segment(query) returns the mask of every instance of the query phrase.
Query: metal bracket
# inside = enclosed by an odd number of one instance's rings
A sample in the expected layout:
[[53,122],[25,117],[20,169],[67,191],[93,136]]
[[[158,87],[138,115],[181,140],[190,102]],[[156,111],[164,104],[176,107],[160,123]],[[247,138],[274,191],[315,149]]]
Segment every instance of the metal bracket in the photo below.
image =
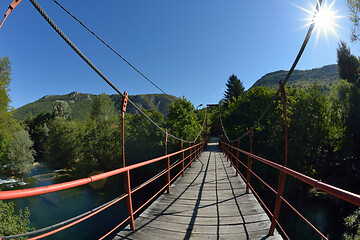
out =
[[22,0],[14,0],[10,5],[8,8],[8,9],[4,15],[4,19],[2,21],[0,25],[0,29],[7,18],[8,16],[15,8]]
[[128,94],[125,90],[123,98],[121,112],[122,110],[122,117],[124,117],[124,112],[125,114],[128,100]]
[[279,83],[279,89],[281,93],[281,98],[284,104],[286,103],[286,95],[283,82],[280,80]]

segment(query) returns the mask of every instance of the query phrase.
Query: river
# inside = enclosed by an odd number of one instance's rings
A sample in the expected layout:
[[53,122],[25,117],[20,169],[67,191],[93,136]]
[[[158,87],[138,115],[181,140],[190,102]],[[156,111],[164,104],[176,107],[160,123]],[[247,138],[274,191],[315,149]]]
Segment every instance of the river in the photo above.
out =
[[[115,198],[123,193],[123,182],[116,176],[107,179],[99,185],[87,185],[67,190],[31,197],[14,200],[15,204],[17,210],[28,207],[31,214],[30,218],[31,226],[37,229],[58,223],[88,211],[101,205]],[[121,201],[113,206],[85,221],[53,235],[47,239],[97,239],[102,236],[124,219],[127,215],[125,201]],[[72,180],[66,177],[53,178],[59,171],[53,170],[42,164],[38,164],[25,178],[33,177],[37,181],[29,181],[33,183],[24,184],[24,181],[20,181],[20,185],[24,188],[36,187],[54,184],[65,181]],[[8,187],[15,184],[14,180],[1,178],[3,183]]]

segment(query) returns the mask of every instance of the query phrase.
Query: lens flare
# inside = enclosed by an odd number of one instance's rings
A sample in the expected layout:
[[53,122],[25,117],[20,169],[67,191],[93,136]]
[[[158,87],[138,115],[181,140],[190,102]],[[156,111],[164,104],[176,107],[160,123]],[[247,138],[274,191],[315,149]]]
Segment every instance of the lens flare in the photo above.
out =
[[[333,34],[337,38],[339,38],[338,34],[336,29],[341,27],[336,21],[341,18],[345,18],[345,16],[340,16],[339,13],[342,9],[335,9],[335,0],[333,0],[330,4],[329,1],[322,1],[321,7],[316,10],[316,5],[311,4],[309,9],[292,4],[293,5],[309,14],[309,17],[306,18],[306,24],[302,27],[307,27],[314,23],[314,31],[316,31],[316,42],[318,42],[320,35],[324,35],[328,41],[329,33]],[[320,5],[319,3],[318,1],[318,5]]]
[[338,35],[335,29],[336,27],[340,27],[341,26],[336,23],[336,19],[343,18],[343,16],[339,16],[338,14],[340,10],[334,10],[334,5],[335,1],[332,2],[332,3],[328,5],[328,2],[324,2],[321,7],[317,10],[313,6],[313,10],[315,13],[314,17],[311,18],[310,24],[315,22],[315,30],[317,31],[317,35],[316,39],[318,40],[319,37],[322,32],[328,40],[328,33],[330,32],[336,36],[337,37],[339,36]]

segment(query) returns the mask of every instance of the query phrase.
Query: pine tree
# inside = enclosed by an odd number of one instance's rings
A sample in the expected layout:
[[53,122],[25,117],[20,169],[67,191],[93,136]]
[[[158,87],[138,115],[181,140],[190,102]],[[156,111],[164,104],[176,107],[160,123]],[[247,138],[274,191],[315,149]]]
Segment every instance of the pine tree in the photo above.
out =
[[233,101],[234,97],[235,99],[244,94],[244,87],[241,81],[237,77],[237,76],[233,74],[233,75],[230,76],[226,84],[227,88],[225,92],[224,97],[226,101]]
[[350,50],[347,46],[345,42],[341,41],[340,40],[339,46],[337,50],[337,59],[339,75],[340,79],[342,79],[346,80],[351,83],[357,83],[359,77],[358,70],[360,66],[360,65],[359,61],[357,57],[351,54]]

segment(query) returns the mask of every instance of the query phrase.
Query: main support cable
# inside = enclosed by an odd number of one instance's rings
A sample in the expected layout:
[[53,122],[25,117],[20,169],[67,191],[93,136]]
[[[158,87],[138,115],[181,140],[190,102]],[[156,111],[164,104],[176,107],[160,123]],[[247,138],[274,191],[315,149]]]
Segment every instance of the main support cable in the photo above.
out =
[[[87,58],[71,41],[52,20],[35,0],[30,0],[30,1],[38,11],[51,26],[63,39],[88,65],[110,86],[121,96],[124,97],[124,95],[106,76]],[[153,124],[161,131],[165,134],[165,130],[162,128],[148,116],[143,112],[139,106],[137,106],[129,97],[128,102],[132,104],[133,107]],[[177,140],[181,141],[181,138],[175,136],[171,134],[167,134]],[[191,143],[195,142],[195,140],[193,141],[183,141],[186,142]]]
[[[296,66],[302,55],[315,27],[315,20],[317,13],[322,4],[322,0],[317,0],[317,3],[315,13],[313,17],[312,22],[309,27],[307,34],[300,49],[296,58],[293,63],[293,64],[283,82],[283,86],[286,86],[285,85],[291,76]],[[269,110],[272,105],[277,97],[280,91],[279,87],[277,91],[274,95],[260,116],[257,120],[252,127],[254,131],[257,125],[262,119]],[[233,142],[234,142],[241,139],[250,133],[249,129],[247,132],[246,132],[241,136],[236,139],[232,140],[228,139],[228,141]],[[227,136],[224,129],[223,128],[226,138]]]
[[132,68],[159,90],[165,94],[165,95],[169,95],[164,91],[147,77],[134,66],[128,61],[123,57],[115,50],[110,46],[96,34],[91,30],[83,23],[65,8],[59,3],[55,0],[52,0],[69,15],[74,19],[88,31],[100,41],[108,48],[113,52],[125,62]]
[[224,128],[221,115],[221,109],[220,105],[218,105],[219,109],[219,117],[222,129],[225,136],[228,141],[231,141],[227,135],[227,134]]

